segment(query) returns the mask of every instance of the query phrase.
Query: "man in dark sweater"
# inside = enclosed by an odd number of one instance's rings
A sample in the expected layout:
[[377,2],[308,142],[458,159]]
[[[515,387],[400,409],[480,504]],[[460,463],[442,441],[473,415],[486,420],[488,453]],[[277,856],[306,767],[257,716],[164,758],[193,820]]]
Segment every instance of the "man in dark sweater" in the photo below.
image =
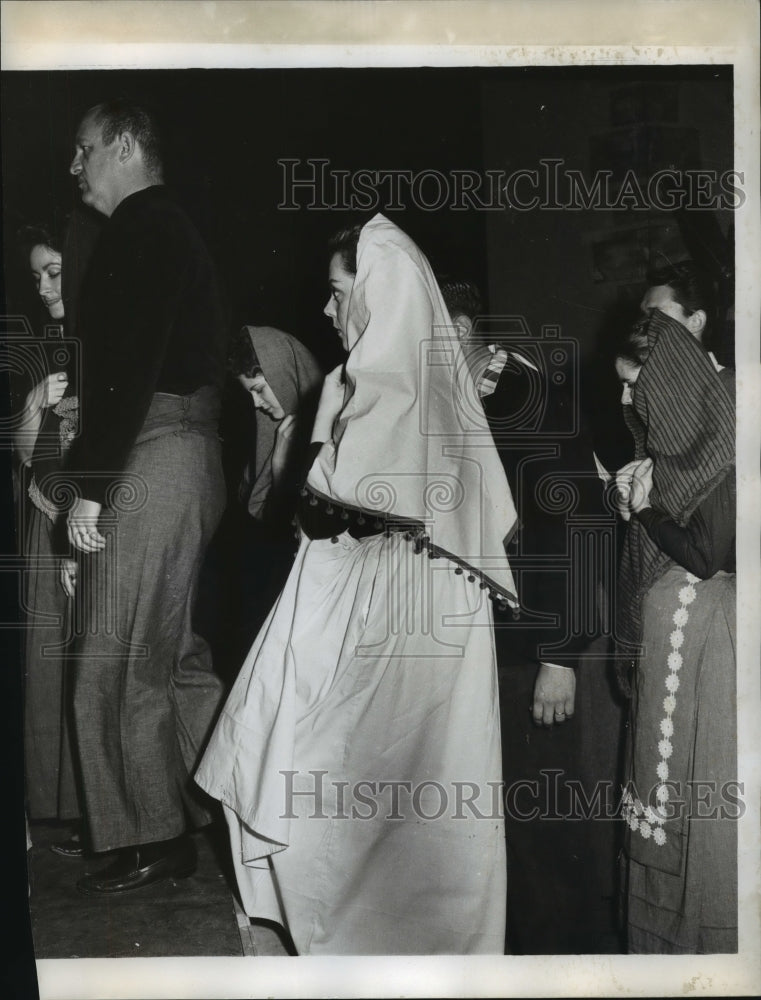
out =
[[551,369],[569,349],[567,342],[550,339],[544,352],[516,318],[494,330],[481,313],[479,290],[469,281],[442,282],[442,293],[463,345],[516,505],[520,524],[508,551],[522,608],[519,620],[495,610],[495,633],[499,679],[508,867],[507,950],[515,955],[608,951],[617,950],[613,905],[616,826],[614,821],[620,718],[608,672],[608,646],[603,634],[605,576],[613,575],[612,513],[607,511],[590,438],[573,391],[573,369]]
[[208,647],[191,629],[192,606],[203,554],[221,516],[225,496],[217,431],[225,333],[219,292],[210,256],[194,226],[164,188],[157,130],[151,114],[122,100],[92,108],[79,125],[72,168],[85,203],[107,217],[80,291],[76,328],[83,344],[81,431],[70,452],[66,473],[77,495],[68,517],[68,537],[78,556],[78,578],[66,580],[70,594],[78,599],[83,626],[77,638],[73,704],[90,846],[96,852],[118,851],[108,868],[83,877],[77,886],[88,894],[115,894],[193,872],[196,853],[185,824],[209,822],[190,777],[221,698],[221,684],[212,671]]

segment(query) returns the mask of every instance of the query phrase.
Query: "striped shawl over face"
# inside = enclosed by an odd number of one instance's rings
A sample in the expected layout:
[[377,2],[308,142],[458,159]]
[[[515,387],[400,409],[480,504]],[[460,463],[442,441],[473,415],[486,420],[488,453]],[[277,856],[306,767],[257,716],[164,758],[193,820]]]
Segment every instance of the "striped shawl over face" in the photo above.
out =
[[[682,325],[655,309],[648,325],[649,355],[641,369],[634,387],[629,425],[635,422],[644,432],[634,436],[638,439],[637,457],[649,456],[653,461],[653,486],[650,496],[651,506],[666,513],[681,525],[685,525],[694,510],[735,466],[735,417],[733,403],[708,354]],[[642,600],[648,589],[670,564],[670,559],[656,545],[637,518],[629,521],[619,572],[616,621],[619,656],[635,657],[642,631],[641,610]]]

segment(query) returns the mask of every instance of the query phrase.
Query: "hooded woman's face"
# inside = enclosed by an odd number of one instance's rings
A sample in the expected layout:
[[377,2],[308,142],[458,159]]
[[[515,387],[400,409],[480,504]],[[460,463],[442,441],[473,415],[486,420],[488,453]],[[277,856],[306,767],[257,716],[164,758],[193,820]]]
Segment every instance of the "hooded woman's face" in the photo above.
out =
[[237,376],[239,382],[242,386],[251,396],[255,407],[265,413],[274,421],[280,421],[285,415],[285,411],[261,371],[252,377],[241,375]]
[[338,333],[343,348],[348,351],[348,336],[347,331],[348,309],[355,276],[345,270],[343,259],[339,253],[335,253],[331,259],[329,269],[329,282],[331,289],[331,295],[324,309],[325,315],[329,317]]

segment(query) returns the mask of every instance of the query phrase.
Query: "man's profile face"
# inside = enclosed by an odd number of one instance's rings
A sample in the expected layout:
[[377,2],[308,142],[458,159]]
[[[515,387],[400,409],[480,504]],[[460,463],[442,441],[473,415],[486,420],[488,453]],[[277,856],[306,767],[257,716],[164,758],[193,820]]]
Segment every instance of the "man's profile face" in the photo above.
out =
[[461,342],[466,342],[472,333],[473,325],[471,318],[463,313],[456,313],[449,318],[451,318],[457,338]]
[[83,203],[110,217],[118,202],[115,182],[119,141],[117,136],[109,146],[104,145],[102,137],[102,127],[91,115],[87,115],[80,124],[75,141],[75,154],[69,170],[77,179]]

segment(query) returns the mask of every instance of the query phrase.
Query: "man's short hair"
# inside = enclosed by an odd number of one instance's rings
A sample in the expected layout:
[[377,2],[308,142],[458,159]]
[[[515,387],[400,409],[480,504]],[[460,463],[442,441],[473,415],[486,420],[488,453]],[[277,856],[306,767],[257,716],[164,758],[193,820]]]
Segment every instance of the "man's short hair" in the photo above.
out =
[[706,331],[711,331],[716,319],[716,298],[712,281],[709,276],[705,273],[691,260],[685,260],[662,268],[650,270],[646,276],[650,286],[668,286],[672,291],[674,301],[681,305],[688,316],[701,309],[706,315]]
[[442,277],[439,281],[439,286],[450,316],[464,315],[472,320],[482,312],[482,301],[479,289],[474,282],[466,279],[462,280],[457,280],[446,277]]
[[87,112],[101,128],[102,140],[105,145],[110,145],[117,137],[125,132],[130,132],[140,145],[146,170],[153,177],[160,178],[163,170],[162,139],[157,121],[153,113],[145,108],[137,105],[125,98],[117,98],[96,105]]

